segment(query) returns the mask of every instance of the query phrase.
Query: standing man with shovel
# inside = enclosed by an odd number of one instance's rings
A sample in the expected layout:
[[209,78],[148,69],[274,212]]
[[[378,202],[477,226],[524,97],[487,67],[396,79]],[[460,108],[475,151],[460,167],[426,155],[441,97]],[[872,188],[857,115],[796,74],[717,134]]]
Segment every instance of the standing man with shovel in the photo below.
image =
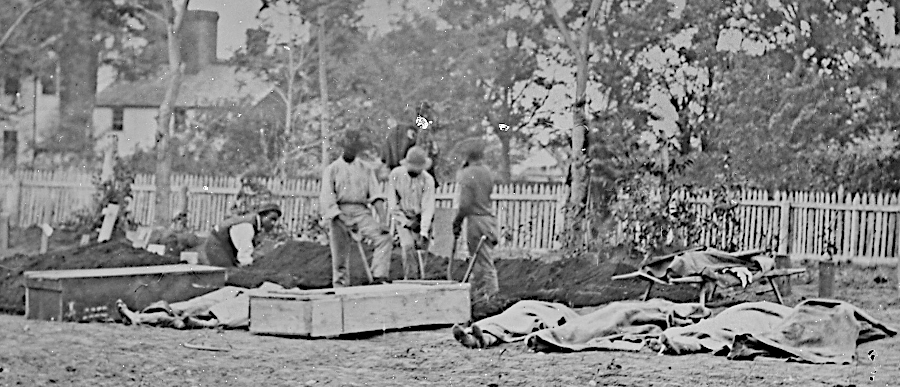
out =
[[488,299],[496,295],[499,291],[497,271],[491,254],[494,246],[498,244],[497,222],[491,210],[492,206],[491,195],[494,183],[490,170],[481,163],[484,156],[483,145],[473,141],[461,147],[461,152],[464,159],[463,169],[458,173],[457,178],[459,189],[458,211],[453,222],[453,229],[454,240],[458,239],[462,231],[462,224],[465,219],[467,223],[466,234],[466,242],[472,261],[473,301],[482,298]]
[[339,144],[343,149],[343,155],[331,164],[323,171],[320,197],[320,210],[324,220],[328,224],[333,268],[333,277],[332,284],[334,288],[350,286],[349,265],[354,243],[353,234],[371,241],[375,248],[371,267],[372,283],[389,283],[390,258],[392,247],[392,241],[389,233],[373,216],[370,206],[384,199],[378,190],[376,178],[373,171],[364,165],[357,156],[367,147],[357,132],[347,132]]
[[415,145],[409,149],[404,159],[400,161],[401,165],[393,169],[389,175],[388,202],[389,213],[398,233],[402,252],[403,279],[408,279],[410,273],[408,260],[413,251],[418,259],[419,275],[420,279],[425,279],[424,264],[421,251],[428,250],[430,238],[430,231],[435,212],[435,179],[426,171],[431,167],[432,162],[425,150]]

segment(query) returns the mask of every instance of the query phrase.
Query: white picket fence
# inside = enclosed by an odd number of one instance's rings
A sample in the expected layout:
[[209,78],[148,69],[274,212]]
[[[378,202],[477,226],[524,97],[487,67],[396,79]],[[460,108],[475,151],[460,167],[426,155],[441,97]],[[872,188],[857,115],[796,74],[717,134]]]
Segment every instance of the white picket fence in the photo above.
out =
[[[78,172],[18,172],[13,175],[0,173],[0,192],[6,191],[0,198],[6,198],[3,208],[11,215],[11,225],[20,227],[43,223],[58,224],[72,219],[74,211],[90,206],[95,189],[90,174]],[[567,195],[566,187],[558,184],[524,183],[496,186],[493,195],[493,209],[504,232],[508,234],[508,239],[501,240],[501,247],[537,250],[550,250],[559,247],[555,237],[562,228],[562,207]],[[182,209],[187,200],[188,226],[197,231],[207,231],[226,217],[239,192],[240,182],[238,178],[177,175],[172,177],[172,192],[169,206],[175,211]],[[297,179],[285,181],[269,179],[261,181],[275,196],[284,213],[281,221],[289,231],[300,232],[308,216],[318,216],[319,181],[314,179]],[[133,199],[130,207],[135,219],[139,224],[150,224],[154,218],[155,177],[151,175],[138,175],[132,187]],[[456,198],[457,184],[444,184],[437,188],[437,208],[452,208]]]
[[[702,243],[710,243],[718,238],[738,237],[742,248],[772,247],[796,259],[821,259],[829,256],[826,246],[834,245],[836,259],[861,261],[875,264],[895,262],[900,252],[900,198],[897,194],[798,192],[773,192],[749,190],[741,193],[737,210],[739,226],[733,229],[704,232]],[[11,225],[20,227],[43,223],[58,224],[72,219],[73,211],[90,206],[95,188],[88,172],[19,172],[12,174],[0,172],[0,207],[11,216]],[[568,191],[565,185],[554,183],[519,183],[497,186],[492,196],[494,210],[500,225],[510,237],[501,242],[503,248],[539,250],[559,249],[558,236],[565,232],[563,210]],[[172,180],[171,209],[181,209],[186,199],[189,226],[198,231],[206,231],[223,219],[236,199],[240,184],[237,178],[177,175]],[[282,181],[271,179],[263,182],[275,195],[284,212],[283,222],[288,230],[298,233],[304,226],[304,218],[318,215],[319,181],[310,179]],[[149,224],[154,216],[154,176],[138,175],[132,188],[134,195],[131,209],[138,223]],[[452,208],[457,190],[455,183],[438,187],[438,208]],[[695,199],[694,211],[709,215],[711,198],[705,197]]]

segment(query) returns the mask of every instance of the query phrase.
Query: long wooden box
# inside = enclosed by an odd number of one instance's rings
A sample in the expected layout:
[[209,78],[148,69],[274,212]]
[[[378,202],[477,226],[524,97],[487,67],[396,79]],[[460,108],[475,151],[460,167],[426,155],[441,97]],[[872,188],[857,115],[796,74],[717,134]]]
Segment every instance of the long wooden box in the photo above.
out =
[[225,268],[197,265],[159,265],[139,267],[69,270],[31,271],[24,273],[26,290],[26,319],[62,321],[87,321],[118,317],[115,304],[117,299],[122,299],[132,310],[141,309],[157,301],[177,302],[184,301],[223,287],[225,283],[226,272]]
[[470,285],[449,281],[397,281],[390,284],[301,291],[297,290],[274,291],[263,294],[250,296],[250,331],[257,334],[315,337],[329,337],[344,334],[377,331],[429,325],[443,325],[468,322],[471,318]]

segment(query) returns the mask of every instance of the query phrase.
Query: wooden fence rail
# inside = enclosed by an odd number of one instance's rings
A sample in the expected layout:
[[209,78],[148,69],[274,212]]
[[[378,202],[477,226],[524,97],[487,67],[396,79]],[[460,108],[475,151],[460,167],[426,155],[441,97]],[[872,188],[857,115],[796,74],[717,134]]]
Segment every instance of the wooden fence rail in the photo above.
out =
[[[892,263],[900,253],[900,200],[897,194],[801,192],[771,192],[760,190],[748,190],[740,193],[736,210],[739,224],[731,229],[702,231],[701,243],[710,244],[716,241],[737,239],[741,248],[771,247],[796,259],[822,259],[829,257],[829,250],[839,260],[851,259],[868,263]],[[91,205],[95,189],[91,175],[83,171],[20,171],[13,174],[0,172],[0,209],[11,216],[11,225],[21,227],[43,223],[58,224],[73,220],[75,212]],[[559,248],[558,236],[564,232],[563,211],[568,190],[565,185],[554,183],[518,183],[496,186],[493,196],[493,209],[506,236],[502,242],[502,248],[550,250]],[[186,199],[189,226],[196,231],[207,231],[225,217],[236,200],[240,185],[239,178],[177,175],[172,178],[171,209],[181,209]],[[301,232],[309,218],[318,216],[319,181],[313,179],[281,180],[269,179],[261,182],[273,193],[284,212],[283,222],[289,231]],[[137,222],[148,225],[154,217],[154,176],[138,175],[132,188],[133,198],[131,209]],[[457,189],[454,183],[437,188],[438,208],[453,208]],[[711,216],[711,197],[693,198],[693,210],[705,216]]]

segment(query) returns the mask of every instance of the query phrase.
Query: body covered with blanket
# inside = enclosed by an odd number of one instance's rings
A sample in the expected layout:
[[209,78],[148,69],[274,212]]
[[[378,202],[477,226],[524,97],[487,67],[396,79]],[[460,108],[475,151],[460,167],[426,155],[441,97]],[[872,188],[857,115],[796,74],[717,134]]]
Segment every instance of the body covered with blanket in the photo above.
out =
[[662,354],[681,355],[695,353],[711,353],[735,360],[751,360],[764,357],[819,364],[848,364],[856,361],[856,347],[861,344],[897,335],[897,330],[886,325],[851,304],[836,300],[814,299],[804,301],[793,308],[769,302],[744,303],[726,309],[715,315],[708,309],[695,303],[680,304],[658,299],[643,301],[613,302],[582,316],[561,304],[536,301],[521,301],[502,314],[472,324],[486,336],[496,338],[495,344],[524,340],[530,350],[544,352],[565,352],[591,350],[624,350],[629,351],[650,350]]
[[719,287],[728,287],[740,285],[745,286],[759,277],[764,273],[773,269],[775,264],[774,258],[766,254],[764,250],[755,250],[747,252],[731,253],[712,248],[698,248],[660,257],[650,257],[640,264],[641,270],[657,278],[664,279],[679,278],[691,276],[701,276],[714,281]]

